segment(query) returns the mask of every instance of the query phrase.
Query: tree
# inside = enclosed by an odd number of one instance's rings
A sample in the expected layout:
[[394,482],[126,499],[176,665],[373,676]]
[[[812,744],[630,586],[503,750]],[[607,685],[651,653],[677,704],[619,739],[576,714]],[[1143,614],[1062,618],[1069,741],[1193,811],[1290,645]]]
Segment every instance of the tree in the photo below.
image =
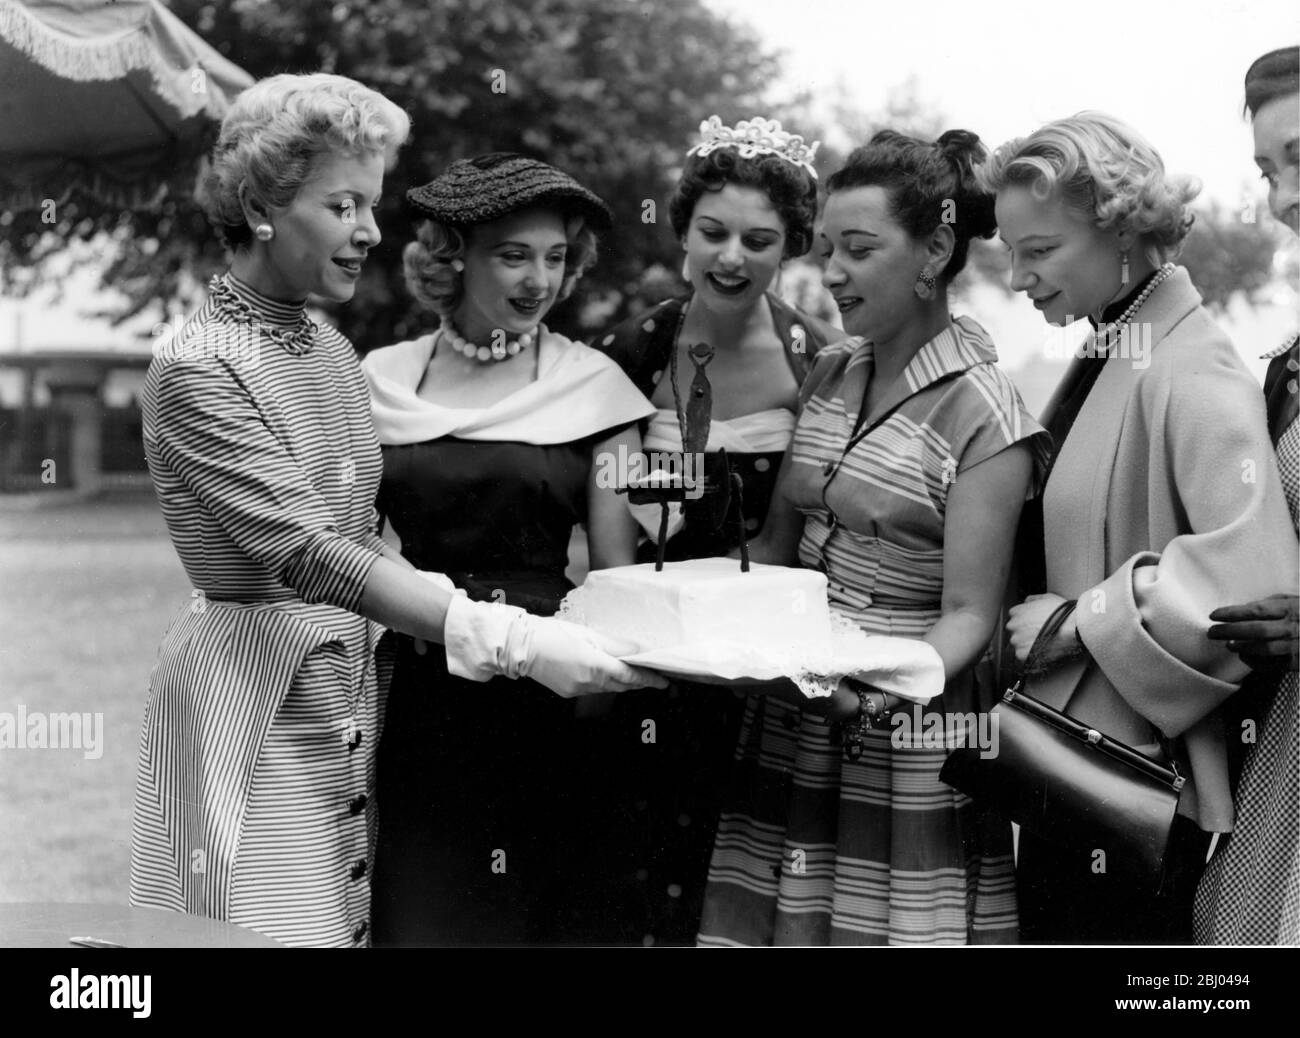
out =
[[1224,310],[1233,296],[1240,293],[1252,304],[1258,292],[1272,280],[1274,257],[1281,244],[1277,226],[1259,213],[1256,206],[1230,210],[1212,201],[1208,207],[1198,209],[1192,229],[1184,242],[1178,261],[1187,268],[1192,281],[1207,306],[1220,311]]
[[[388,176],[378,219],[385,240],[372,256],[353,301],[333,315],[341,328],[362,350],[419,333],[425,322],[402,285],[400,251],[414,231],[402,198],[406,189],[428,181],[455,159],[488,151],[511,150],[533,154],[567,171],[608,201],[615,214],[615,228],[602,243],[601,258],[575,298],[557,308],[549,323],[572,334],[595,331],[578,326],[582,296],[627,295],[644,269],[658,262],[675,270],[678,250],[666,229],[666,198],[699,122],[715,113],[728,121],[751,115],[778,66],[752,31],[721,18],[696,0],[534,0],[526,5],[504,0],[394,0],[301,4],[288,0],[218,4],[198,0],[172,0],[171,8],[218,50],[256,76],[323,69],[352,77],[383,92],[413,116],[413,138]],[[187,310],[207,275],[223,267],[225,257],[191,195],[193,170],[182,171],[158,211],[109,213],[80,198],[64,206],[57,226],[43,226],[38,212],[1,215],[0,279],[10,292],[32,285],[41,262],[73,241],[110,241],[118,247],[102,278],[129,296],[130,304],[114,318],[125,319],[188,292]]]

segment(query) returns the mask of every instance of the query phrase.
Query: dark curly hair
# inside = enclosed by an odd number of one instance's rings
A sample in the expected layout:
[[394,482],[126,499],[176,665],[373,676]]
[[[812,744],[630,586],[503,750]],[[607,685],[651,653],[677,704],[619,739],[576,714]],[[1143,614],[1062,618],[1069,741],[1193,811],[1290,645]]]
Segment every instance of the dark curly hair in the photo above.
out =
[[809,173],[775,154],[743,159],[733,148],[719,148],[704,156],[692,156],[688,158],[680,179],[669,201],[669,216],[673,230],[679,238],[685,235],[696,204],[706,191],[719,192],[728,184],[757,188],[766,195],[782,220],[786,233],[784,259],[805,255],[811,247],[817,207],[817,184]]
[[941,135],[936,142],[926,142],[889,129],[877,132],[866,145],[853,150],[843,167],[830,177],[827,187],[828,193],[859,187],[881,186],[889,196],[891,216],[914,238],[924,238],[946,221],[953,227],[955,242],[949,262],[939,276],[951,282],[965,266],[971,238],[990,238],[996,233],[995,196],[978,185],[973,170],[988,154],[977,135],[966,130],[950,130]]

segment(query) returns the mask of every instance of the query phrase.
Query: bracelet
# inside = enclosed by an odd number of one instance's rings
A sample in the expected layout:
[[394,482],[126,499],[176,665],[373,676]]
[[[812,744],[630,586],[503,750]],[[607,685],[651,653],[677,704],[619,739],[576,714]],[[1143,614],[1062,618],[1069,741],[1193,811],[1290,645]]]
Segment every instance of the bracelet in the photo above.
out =
[[867,733],[882,726],[891,715],[884,692],[878,703],[872,698],[872,692],[863,684],[852,679],[846,679],[860,701],[857,717],[835,724],[835,732],[841,745],[845,759],[852,761],[860,759],[866,747]]

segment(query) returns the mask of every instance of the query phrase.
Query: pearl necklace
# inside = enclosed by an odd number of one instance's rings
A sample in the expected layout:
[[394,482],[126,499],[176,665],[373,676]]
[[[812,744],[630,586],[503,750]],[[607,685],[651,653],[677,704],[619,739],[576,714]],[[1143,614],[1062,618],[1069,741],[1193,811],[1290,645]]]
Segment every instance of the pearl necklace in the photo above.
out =
[[492,346],[476,346],[461,336],[451,323],[449,319],[445,319],[440,330],[453,350],[481,363],[506,360],[532,345],[534,341],[534,333],[524,333],[514,340],[499,342],[500,336],[495,336]]
[[1127,324],[1154,291],[1156,287],[1173,274],[1177,268],[1172,262],[1166,262],[1159,269],[1139,295],[1117,320],[1108,323],[1105,329],[1105,334],[1097,337],[1109,341],[1110,332],[1120,326]]

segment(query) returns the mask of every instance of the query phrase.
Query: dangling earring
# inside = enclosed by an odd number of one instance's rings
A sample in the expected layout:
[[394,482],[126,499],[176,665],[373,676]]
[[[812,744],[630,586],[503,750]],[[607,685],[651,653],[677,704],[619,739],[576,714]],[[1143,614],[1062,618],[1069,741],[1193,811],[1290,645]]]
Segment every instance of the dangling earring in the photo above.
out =
[[264,223],[257,224],[254,233],[257,239],[263,242],[268,242],[272,240],[275,232],[272,226],[268,223]]
[[933,296],[936,283],[934,275],[930,272],[928,268],[923,268],[920,272],[914,287],[917,296],[922,299],[928,299]]
[[685,254],[682,264],[681,273],[682,279],[687,282],[691,282],[691,274],[689,262],[689,254]]
[[1128,285],[1130,279],[1129,256],[1128,250],[1123,250],[1121,254],[1121,269],[1120,273],[1121,281],[1121,290]]

